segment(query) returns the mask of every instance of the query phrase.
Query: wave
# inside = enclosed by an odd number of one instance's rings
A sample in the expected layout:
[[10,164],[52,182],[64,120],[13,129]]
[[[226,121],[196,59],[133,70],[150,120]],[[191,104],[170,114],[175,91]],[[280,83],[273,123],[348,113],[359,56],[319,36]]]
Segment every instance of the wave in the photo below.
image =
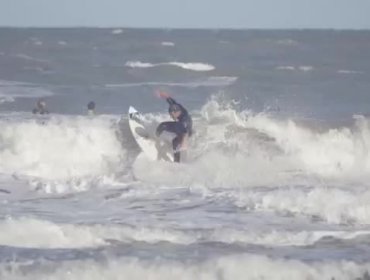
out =
[[338,243],[341,240],[353,240],[357,238],[367,237],[370,235],[370,231],[362,230],[342,231],[344,230],[317,230],[307,231],[300,229],[299,231],[289,230],[278,230],[270,228],[264,228],[248,230],[248,227],[238,229],[216,228],[212,229],[190,228],[183,229],[179,228],[173,229],[169,228],[137,226],[124,224],[110,225],[87,225],[60,224],[49,221],[23,217],[21,218],[8,218],[0,222],[0,244],[7,246],[30,248],[87,248],[98,247],[111,244],[113,240],[117,243],[142,242],[149,244],[156,244],[160,242],[167,242],[179,245],[189,245],[204,242],[214,242],[226,244],[267,245],[274,247],[293,246],[306,246],[315,244],[329,238],[336,238]]
[[[247,110],[237,111],[232,103],[226,103],[212,98],[197,112],[193,112],[195,135],[190,139],[187,161],[179,165],[166,162],[152,162],[141,153],[132,137],[125,116],[117,123],[119,116],[97,116],[93,118],[82,116],[53,116],[45,118],[25,118],[6,115],[0,119],[0,174],[11,176],[14,180],[27,183],[31,189],[43,193],[56,193],[77,192],[130,182],[135,178],[142,186],[133,192],[136,199],[142,191],[144,196],[150,196],[161,186],[186,187],[189,192],[211,199],[226,201],[241,211],[259,211],[291,217],[304,217],[309,220],[323,221],[330,225],[368,225],[370,220],[368,181],[370,172],[370,120],[362,116],[356,116],[352,127],[333,128],[326,130],[318,130],[300,125],[291,120],[277,120],[263,113],[257,114]],[[114,235],[116,229],[100,232],[99,228],[85,230],[101,233],[90,237],[96,242],[104,242],[111,238],[125,243],[130,236],[135,235],[136,241],[155,242],[168,241],[180,244],[190,244],[202,241],[227,243],[270,244],[274,246],[297,245],[313,245],[326,236],[343,240],[370,234],[360,228],[350,231],[328,228],[318,231],[313,228],[285,229],[271,229],[260,232],[254,228],[251,232],[242,227],[225,229],[217,228],[205,235],[202,230],[189,233],[179,230],[142,229],[142,235],[136,234],[134,228],[120,228],[121,236]],[[169,119],[168,114],[145,114],[145,118],[154,130],[158,123]],[[4,196],[13,196],[13,190],[5,189]],[[131,194],[125,192],[119,199]]]
[[97,247],[106,244],[105,240],[100,239],[87,229],[81,227],[70,225],[59,225],[48,221],[26,218],[15,219],[9,218],[0,222],[0,228],[2,231],[0,234],[0,243],[3,245],[27,248],[72,248]]
[[30,61],[44,63],[48,63],[49,61],[41,59],[35,58],[31,56],[24,54],[20,53],[13,56],[15,56],[15,57]]
[[286,155],[292,156],[299,162],[306,171],[315,173],[324,176],[349,176],[362,173],[363,175],[367,173],[370,167],[369,163],[370,139],[369,127],[370,123],[368,119],[362,117],[355,119],[351,129],[347,127],[331,129],[324,132],[317,132],[308,128],[302,127],[290,120],[283,122],[278,122],[261,115],[249,117],[248,122],[255,128],[265,133],[274,138],[276,142]]
[[133,68],[148,68],[156,66],[156,64],[140,62],[141,61],[129,61],[125,63],[125,66]]
[[161,44],[162,46],[173,47],[175,46],[175,43],[168,41],[165,41],[161,42]]
[[314,70],[314,67],[312,66],[306,65],[308,66],[299,66],[298,69],[302,71],[306,72]]
[[24,82],[17,81],[5,80],[0,80],[0,87],[9,86],[19,86],[32,85],[32,84]]
[[196,71],[211,71],[215,69],[215,68],[213,65],[201,63],[188,63],[174,62],[170,62],[169,65],[172,65],[177,66],[184,69]]
[[191,185],[196,182],[209,187],[217,186],[230,188],[277,185],[290,185],[299,184],[302,180],[316,184],[317,178],[328,180],[338,180],[364,182],[369,178],[370,166],[370,121],[364,117],[354,120],[353,127],[334,128],[326,131],[317,131],[300,125],[291,120],[281,121],[272,118],[265,114],[253,114],[247,111],[238,112],[231,107],[224,107],[216,101],[210,101],[202,109],[200,118],[195,120],[194,128],[197,132],[190,143],[191,155],[191,164],[184,166],[180,175],[174,170],[170,171],[160,164],[152,165],[144,160],[135,161],[134,170],[137,177],[148,182],[166,183],[173,182],[175,178],[170,174],[175,172],[179,184]]
[[209,87],[218,87],[227,86],[233,84],[238,79],[237,77],[225,76],[212,76],[214,77],[209,77],[202,79],[197,80],[188,82],[147,82],[135,83],[113,84],[106,84],[105,87],[112,88],[137,87],[150,85],[151,86],[164,86],[162,85],[171,86],[186,87],[193,88],[206,86]]
[[30,40],[31,41],[33,45],[40,46],[44,45],[43,44],[43,41],[42,41],[39,39],[35,37],[31,37]]
[[39,72],[43,74],[50,74],[54,72],[55,71],[53,71],[46,67],[33,67],[25,66],[21,68],[24,70],[31,71],[35,71]]
[[111,120],[103,118],[90,119],[86,117],[70,117],[54,116],[47,119],[36,119],[23,120],[6,118],[0,120],[2,130],[0,133],[0,157],[3,159],[0,164],[0,172],[3,174],[17,174],[41,178],[48,180],[56,180],[60,179],[67,180],[92,176],[97,176],[110,174],[114,168],[119,168],[120,156],[124,155],[121,149],[120,143],[114,129],[111,128]]
[[33,98],[46,97],[56,95],[51,91],[36,85],[21,82],[13,81],[8,81],[0,80],[0,103],[14,102],[16,98]]
[[118,35],[123,33],[124,32],[123,29],[115,29],[111,31],[111,34]]
[[[130,169],[142,182],[195,186],[199,184],[208,188],[246,188],[260,186],[292,186],[304,183],[316,185],[319,178],[335,185],[338,182],[354,182],[365,184],[369,178],[370,168],[370,121],[361,115],[356,118],[351,128],[347,127],[318,131],[300,125],[291,120],[277,120],[265,114],[255,114],[247,110],[236,111],[233,104],[226,105],[216,100],[210,100],[197,112],[193,112],[195,133],[189,144],[188,164],[178,166],[160,162],[151,162],[142,157],[137,158],[138,150],[127,127],[127,120],[124,116],[118,125],[115,120],[120,116],[100,116],[95,118],[64,116],[52,116],[46,120],[13,118],[9,116],[0,120],[2,128],[0,132],[0,156],[4,159],[0,164],[0,174],[17,174],[38,177],[47,180],[62,180],[71,182],[77,178],[108,176],[114,175],[117,170]],[[168,120],[168,114],[146,114],[148,121],[154,125],[161,121]],[[78,187],[83,188],[87,185],[81,183]],[[176,172],[179,167],[181,172]],[[126,159],[123,164],[122,158]]]
[[[356,263],[346,260],[324,260],[320,262],[305,260],[298,260],[284,257],[262,256],[250,253],[229,254],[222,256],[216,255],[212,257],[204,258],[198,257],[199,253],[192,257],[180,259],[170,255],[159,255],[154,258],[146,256],[147,251],[139,251],[145,256],[135,255],[121,256],[114,251],[105,251],[101,252],[95,252],[94,255],[103,255],[98,258],[91,258],[91,252],[79,253],[80,259],[73,255],[77,252],[68,252],[70,256],[64,256],[60,253],[41,261],[31,261],[20,263],[17,257],[0,266],[0,275],[2,279],[16,280],[31,279],[66,279],[66,273],[69,280],[88,279],[103,279],[110,280],[117,279],[117,275],[129,275],[131,280],[148,279],[161,279],[165,280],[176,279],[208,279],[213,280],[220,279],[221,275],[223,280],[238,279],[284,279],[288,280],[307,279],[334,279],[338,280],[353,279],[368,279],[370,263],[366,262]],[[121,247],[122,252],[133,251]],[[36,251],[31,255],[36,255]]]
[[360,74],[364,72],[352,70],[347,70],[343,69],[342,70],[338,70],[337,73],[342,74]]
[[275,69],[280,70],[290,70],[294,71],[295,70],[295,66],[279,66]]
[[211,71],[215,69],[216,68],[212,65],[203,63],[192,62],[194,63],[173,62],[169,62],[159,63],[154,64],[145,62],[137,61],[130,61],[126,62],[125,66],[133,68],[149,68],[158,66],[169,65],[175,66],[179,67],[183,69],[195,71]]
[[301,66],[279,66],[275,68],[278,70],[284,70],[293,71],[297,70],[305,72],[308,72],[314,70],[314,67],[312,66],[307,65],[303,65]]

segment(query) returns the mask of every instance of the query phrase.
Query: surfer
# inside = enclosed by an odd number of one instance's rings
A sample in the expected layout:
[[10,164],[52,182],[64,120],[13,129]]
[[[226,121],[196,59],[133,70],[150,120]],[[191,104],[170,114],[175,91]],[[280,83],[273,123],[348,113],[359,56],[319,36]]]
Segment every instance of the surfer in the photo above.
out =
[[88,113],[89,116],[91,116],[95,115],[95,103],[94,101],[90,101],[87,105]]
[[32,111],[33,114],[49,114],[49,112],[46,107],[46,104],[45,100],[41,99],[39,99],[36,104],[36,106]]
[[165,92],[159,91],[157,93],[157,97],[166,99],[169,105],[169,109],[168,110],[171,117],[174,121],[163,122],[158,125],[156,132],[157,137],[159,137],[163,131],[167,131],[176,135],[172,141],[172,145],[174,153],[174,162],[180,162],[180,152],[186,149],[187,144],[187,140],[192,134],[192,121],[191,117],[186,109],[182,105],[178,103]]

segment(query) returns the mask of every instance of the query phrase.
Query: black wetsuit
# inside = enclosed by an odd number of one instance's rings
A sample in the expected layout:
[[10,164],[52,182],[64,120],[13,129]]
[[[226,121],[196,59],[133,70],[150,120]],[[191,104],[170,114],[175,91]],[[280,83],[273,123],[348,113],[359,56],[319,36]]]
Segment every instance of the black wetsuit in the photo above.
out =
[[180,162],[180,151],[179,149],[184,137],[187,135],[190,136],[192,135],[192,120],[189,114],[185,108],[180,104],[173,99],[169,97],[165,100],[170,104],[169,111],[171,113],[172,108],[177,106],[181,113],[176,121],[172,121],[164,122],[160,123],[156,131],[157,137],[164,131],[175,133],[176,137],[172,140],[172,144],[174,152],[174,162]]
[[33,114],[41,114],[41,115],[45,114],[49,114],[48,110],[47,110],[43,108],[34,108],[32,111]]

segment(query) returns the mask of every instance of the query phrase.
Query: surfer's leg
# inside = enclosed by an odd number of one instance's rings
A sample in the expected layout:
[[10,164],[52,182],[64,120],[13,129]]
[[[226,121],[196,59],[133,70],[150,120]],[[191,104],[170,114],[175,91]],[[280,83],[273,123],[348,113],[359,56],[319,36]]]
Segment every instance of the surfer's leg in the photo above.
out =
[[183,131],[182,125],[178,122],[171,121],[167,122],[163,122],[159,124],[156,130],[156,135],[158,136],[164,131],[165,131],[177,134],[181,133],[182,129]]
[[175,152],[174,155],[174,162],[175,162],[179,163],[180,161],[180,152]]
[[160,134],[164,131],[168,131],[168,128],[171,127],[171,123],[173,122],[163,122],[159,124],[156,130],[156,135],[159,136],[160,136]]
[[157,127],[156,134],[158,136],[164,131],[165,131],[176,134],[176,136],[172,141],[172,145],[174,153],[174,161],[176,162],[180,162],[180,144],[182,143],[182,139],[184,132],[184,128],[182,124],[178,122],[163,122]]
[[180,162],[180,151],[179,147],[181,142],[181,136],[176,136],[173,140],[172,142],[174,154],[174,162]]

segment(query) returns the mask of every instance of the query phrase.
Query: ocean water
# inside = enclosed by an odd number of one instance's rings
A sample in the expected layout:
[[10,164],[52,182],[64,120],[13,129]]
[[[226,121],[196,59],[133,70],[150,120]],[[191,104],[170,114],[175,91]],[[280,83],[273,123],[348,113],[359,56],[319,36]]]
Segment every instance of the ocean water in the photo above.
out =
[[[0,28],[0,279],[66,279],[70,280],[167,279],[235,280],[240,279],[370,279],[370,83],[370,31],[300,30],[203,30],[98,29],[78,28],[67,29]],[[153,95],[159,89],[167,91],[193,114],[195,134],[190,140],[186,163],[151,162],[140,151],[129,130],[126,115],[129,105],[135,106],[153,126],[169,118],[166,103]],[[50,115],[34,116],[31,112],[39,98],[45,99]],[[86,104],[95,100],[97,115],[88,117]]]

